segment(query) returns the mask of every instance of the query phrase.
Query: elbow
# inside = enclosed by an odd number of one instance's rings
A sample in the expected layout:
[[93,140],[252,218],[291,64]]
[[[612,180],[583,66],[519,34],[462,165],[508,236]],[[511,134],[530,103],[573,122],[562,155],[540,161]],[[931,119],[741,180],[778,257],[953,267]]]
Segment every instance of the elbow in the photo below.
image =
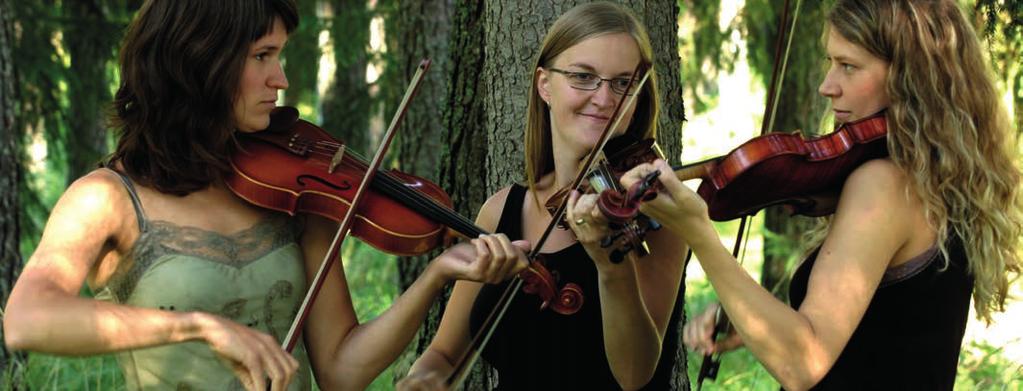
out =
[[3,319],[3,331],[4,343],[8,350],[15,351],[28,350],[32,348],[33,344],[31,321],[26,319],[25,314],[14,305],[10,305],[4,314]]
[[636,390],[641,388],[648,384],[653,379],[657,366],[657,360],[655,359],[652,365],[643,365],[635,367],[627,373],[619,373],[616,371],[612,371],[615,379],[623,390]]
[[4,343],[7,349],[11,351],[19,351],[27,349],[26,339],[24,336],[22,331],[16,327],[11,326],[5,317],[3,328]]
[[633,379],[623,379],[616,377],[616,379],[619,383],[623,390],[637,390],[641,388],[651,381],[653,377],[653,371],[648,376],[640,377],[636,377]]
[[343,391],[352,390],[363,390],[367,389],[374,378],[365,376],[366,372],[347,370],[334,370],[331,374],[323,376],[316,375],[317,387],[322,390],[339,390]]
[[818,384],[826,374],[827,369],[822,370],[811,366],[807,366],[800,369],[794,368],[776,375],[776,378],[784,390],[791,391],[796,391],[807,390]]
[[779,379],[779,383],[785,391],[798,391],[807,390],[816,385],[817,381],[808,381],[808,379],[787,379],[785,380]]

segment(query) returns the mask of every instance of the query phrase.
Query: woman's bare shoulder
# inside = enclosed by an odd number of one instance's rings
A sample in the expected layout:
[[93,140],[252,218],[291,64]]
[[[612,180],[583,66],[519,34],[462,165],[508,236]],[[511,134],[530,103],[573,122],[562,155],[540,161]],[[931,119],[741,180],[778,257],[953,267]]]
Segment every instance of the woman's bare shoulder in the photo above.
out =
[[485,229],[492,231],[496,229],[512,186],[507,186],[497,191],[488,198],[481,207],[476,220],[478,225]]

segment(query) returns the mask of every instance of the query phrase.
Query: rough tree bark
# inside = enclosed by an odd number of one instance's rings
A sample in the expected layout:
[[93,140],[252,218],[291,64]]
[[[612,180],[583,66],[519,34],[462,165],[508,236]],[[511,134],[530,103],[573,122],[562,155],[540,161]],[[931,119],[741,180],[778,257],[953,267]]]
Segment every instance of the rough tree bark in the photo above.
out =
[[[0,320],[2,317],[10,292],[22,266],[22,260],[19,249],[20,235],[20,219],[19,190],[22,167],[19,161],[20,152],[19,147],[21,134],[15,125],[14,72],[11,55],[12,35],[13,28],[9,0],[0,0]],[[20,369],[25,360],[25,354],[7,351],[6,345],[0,345],[0,372],[12,374],[11,384],[20,384]],[[4,334],[0,329],[0,338]]]

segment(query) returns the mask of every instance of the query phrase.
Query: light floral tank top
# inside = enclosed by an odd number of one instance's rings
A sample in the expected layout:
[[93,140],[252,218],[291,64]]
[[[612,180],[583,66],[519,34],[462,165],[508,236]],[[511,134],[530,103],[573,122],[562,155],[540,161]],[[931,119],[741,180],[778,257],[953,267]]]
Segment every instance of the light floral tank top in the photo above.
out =
[[[148,220],[130,179],[118,172],[133,201],[141,232],[117,274],[95,295],[99,299],[132,306],[174,311],[200,311],[218,315],[271,335],[282,342],[305,294],[306,281],[301,251],[296,241],[300,228],[296,220],[282,214],[275,214],[238,233],[226,235],[193,227],[181,226],[164,221]],[[204,342],[194,341],[126,351],[116,355],[129,390],[245,390],[235,374]],[[311,390],[310,370],[304,346],[299,342],[293,353],[301,365],[288,390]]]

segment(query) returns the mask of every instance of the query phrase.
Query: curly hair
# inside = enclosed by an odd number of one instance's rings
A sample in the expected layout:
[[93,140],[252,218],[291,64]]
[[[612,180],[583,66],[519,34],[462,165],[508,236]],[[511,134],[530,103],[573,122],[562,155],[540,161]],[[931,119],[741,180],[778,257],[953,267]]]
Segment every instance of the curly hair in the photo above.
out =
[[298,16],[293,0],[150,0],[145,3],[129,27],[122,45],[119,59],[121,82],[114,99],[110,122],[119,133],[117,147],[106,163],[119,162],[134,180],[166,193],[182,195],[201,189],[218,180],[230,169],[228,159],[234,147],[232,136],[235,128],[233,108],[246,55],[252,43],[272,31],[275,19],[280,19],[289,34],[298,26]]
[[1021,261],[1018,249],[1023,228],[1023,208],[1020,201],[1020,169],[1014,159],[1016,141],[978,38],[973,28],[953,0],[839,0],[830,13],[827,20],[839,35],[889,63],[889,76],[885,85],[891,101],[887,112],[888,130],[887,144],[892,162],[909,175],[912,189],[923,201],[928,222],[938,231],[940,250],[947,255],[946,239],[953,235],[961,239],[969,261],[969,269],[975,280],[973,295],[977,317],[990,322],[992,311],[1003,311],[1009,284],[1009,273],[1019,274]]

